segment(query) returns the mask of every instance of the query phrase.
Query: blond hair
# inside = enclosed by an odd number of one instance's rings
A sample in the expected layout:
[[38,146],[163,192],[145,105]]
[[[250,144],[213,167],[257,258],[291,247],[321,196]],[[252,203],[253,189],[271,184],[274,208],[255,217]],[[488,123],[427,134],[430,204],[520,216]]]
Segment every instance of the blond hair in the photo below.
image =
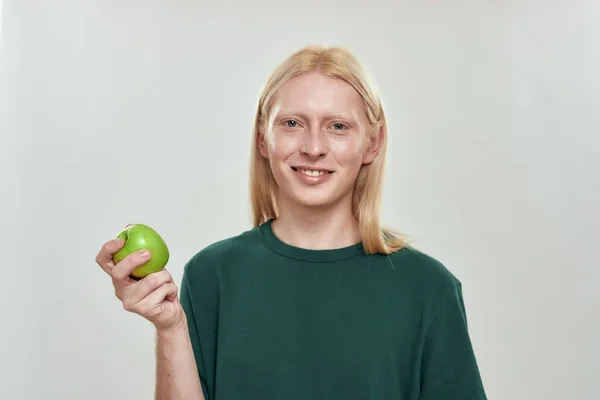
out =
[[405,240],[397,233],[381,227],[380,212],[387,145],[387,124],[381,101],[360,63],[348,50],[338,47],[309,46],[295,52],[278,66],[267,81],[259,96],[253,128],[253,143],[251,151],[250,180],[250,192],[254,227],[278,216],[278,186],[273,176],[268,160],[261,155],[259,143],[261,133],[266,133],[276,92],[291,78],[307,72],[316,71],[330,77],[342,79],[353,87],[359,94],[365,103],[368,119],[370,123],[369,135],[374,140],[381,130],[383,135],[379,151],[371,163],[362,166],[358,175],[353,192],[352,211],[358,222],[363,246],[367,254],[390,254],[406,246]]

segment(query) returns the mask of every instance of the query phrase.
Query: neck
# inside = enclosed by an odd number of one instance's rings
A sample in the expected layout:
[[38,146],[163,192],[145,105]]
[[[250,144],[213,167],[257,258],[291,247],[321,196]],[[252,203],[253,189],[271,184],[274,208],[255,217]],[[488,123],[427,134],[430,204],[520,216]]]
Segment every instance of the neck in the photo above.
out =
[[291,207],[280,199],[280,214],[272,224],[273,233],[282,241],[296,247],[316,250],[335,249],[350,246],[360,242],[360,233],[358,221],[353,217],[350,197],[349,201],[344,201],[340,204],[330,207],[317,209],[297,206]]

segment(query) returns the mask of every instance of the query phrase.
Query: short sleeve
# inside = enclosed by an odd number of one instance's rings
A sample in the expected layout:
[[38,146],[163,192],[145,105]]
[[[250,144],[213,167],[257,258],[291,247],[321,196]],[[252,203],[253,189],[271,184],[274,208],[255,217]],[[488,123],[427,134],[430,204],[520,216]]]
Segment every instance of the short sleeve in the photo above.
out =
[[439,307],[426,335],[423,353],[421,375],[421,391],[420,400],[487,400],[468,330],[466,314],[462,291],[462,285],[458,283],[452,292],[447,296]]
[[180,298],[181,305],[186,315],[189,333],[205,400],[214,400],[215,382],[216,347],[218,312],[218,287],[215,276],[206,268],[195,268],[192,261],[185,266],[182,280]]

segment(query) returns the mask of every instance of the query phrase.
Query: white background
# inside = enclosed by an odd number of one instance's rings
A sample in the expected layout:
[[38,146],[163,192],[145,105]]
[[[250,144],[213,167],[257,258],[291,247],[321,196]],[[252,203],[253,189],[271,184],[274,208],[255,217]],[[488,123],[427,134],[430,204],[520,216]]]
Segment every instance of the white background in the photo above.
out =
[[154,392],[154,340],[152,326],[140,317],[126,312],[115,297],[109,277],[93,262],[98,248],[130,221],[153,225],[166,239],[173,255],[168,267],[179,282],[184,262],[206,245],[250,228],[247,184],[250,131],[258,91],[274,67],[291,52],[310,43],[348,46],[367,64],[382,91],[389,122],[391,142],[385,192],[385,222],[410,235],[419,247],[441,261],[463,281],[471,334],[489,398],[516,400],[600,399],[599,261],[600,187],[600,4],[596,1],[372,1],[369,7],[365,1],[230,1],[218,6],[199,1],[68,1],[4,0],[0,60],[0,129],[2,281],[0,397],[4,399],[150,399]]

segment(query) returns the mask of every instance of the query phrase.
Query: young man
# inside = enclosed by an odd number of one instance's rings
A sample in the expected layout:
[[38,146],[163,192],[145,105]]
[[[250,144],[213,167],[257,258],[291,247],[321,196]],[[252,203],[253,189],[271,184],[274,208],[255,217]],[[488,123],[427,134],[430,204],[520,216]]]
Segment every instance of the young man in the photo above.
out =
[[401,236],[380,227],[380,206],[387,139],[386,121],[381,102],[355,57],[341,48],[307,47],[291,55],[273,72],[259,99],[256,115],[250,179],[254,228],[200,250],[185,266],[179,301],[177,288],[166,270],[151,275],[138,282],[128,279],[129,273],[149,259],[135,253],[115,266],[110,260],[121,244],[109,241],[97,256],[98,263],[112,276],[117,294],[127,309],[152,321],[157,328],[157,397],[161,399],[287,399],[333,399],[480,400],[486,398],[468,332],[460,282],[438,261],[408,246]]

